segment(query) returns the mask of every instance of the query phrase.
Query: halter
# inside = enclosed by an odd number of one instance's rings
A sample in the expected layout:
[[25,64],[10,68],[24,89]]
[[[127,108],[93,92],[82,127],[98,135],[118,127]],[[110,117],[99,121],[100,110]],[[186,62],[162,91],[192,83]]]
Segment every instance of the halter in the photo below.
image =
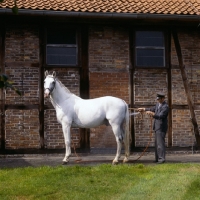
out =
[[53,84],[52,82],[53,86],[52,88],[45,88],[45,90],[48,89],[49,90],[49,94],[50,96],[53,91],[55,87],[56,83],[56,79],[54,78],[53,77],[54,81]]

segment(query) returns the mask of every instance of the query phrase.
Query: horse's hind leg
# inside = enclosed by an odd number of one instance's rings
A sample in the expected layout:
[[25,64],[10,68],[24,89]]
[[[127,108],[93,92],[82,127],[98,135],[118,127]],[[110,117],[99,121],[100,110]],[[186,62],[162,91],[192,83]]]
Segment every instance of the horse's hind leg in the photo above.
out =
[[120,126],[115,124],[111,124],[112,128],[113,131],[116,139],[117,145],[117,150],[116,155],[112,163],[115,164],[116,164],[120,161],[119,160],[121,154],[122,142],[123,140]]

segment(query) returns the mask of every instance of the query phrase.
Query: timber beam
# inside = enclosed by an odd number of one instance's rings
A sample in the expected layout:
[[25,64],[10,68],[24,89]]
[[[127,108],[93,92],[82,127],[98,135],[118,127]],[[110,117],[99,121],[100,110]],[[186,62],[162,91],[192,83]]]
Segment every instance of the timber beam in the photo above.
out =
[[178,59],[180,71],[181,71],[182,78],[184,86],[187,99],[188,106],[190,111],[191,119],[192,125],[193,123],[193,128],[196,140],[197,146],[200,147],[200,138],[198,126],[194,110],[194,105],[193,103],[191,94],[188,82],[186,70],[185,72],[185,66],[184,66],[182,53],[180,43],[179,41],[177,32],[174,30],[172,30],[172,33],[174,41],[176,51]]

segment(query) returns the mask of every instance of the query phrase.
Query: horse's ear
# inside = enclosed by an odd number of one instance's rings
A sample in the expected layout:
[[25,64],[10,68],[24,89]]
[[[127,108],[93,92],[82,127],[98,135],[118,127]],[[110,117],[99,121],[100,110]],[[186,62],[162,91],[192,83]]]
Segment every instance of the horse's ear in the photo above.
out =
[[53,71],[52,75],[55,79],[56,75],[56,73],[57,72]]
[[45,72],[45,77],[49,76],[47,75],[49,74],[47,70]]

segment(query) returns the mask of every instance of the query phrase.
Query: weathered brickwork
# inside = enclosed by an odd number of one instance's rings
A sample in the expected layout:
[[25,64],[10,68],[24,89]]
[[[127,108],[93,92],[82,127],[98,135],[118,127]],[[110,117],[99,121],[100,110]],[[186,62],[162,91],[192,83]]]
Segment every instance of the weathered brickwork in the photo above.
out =
[[[156,96],[157,92],[162,92],[166,94],[167,94],[167,75],[166,70],[158,69],[136,69],[134,75],[134,85],[135,89],[134,93],[134,100],[136,104],[145,104],[143,105],[155,104],[156,102]],[[166,98],[167,100],[167,95]]]
[[14,86],[19,89],[22,93],[22,96],[20,96],[14,91],[10,89],[7,90],[6,95],[6,104],[38,104],[39,102],[39,89],[38,91],[39,83],[39,70],[38,68],[24,67],[13,67],[12,64],[8,66],[5,69],[6,74],[8,74],[11,80],[15,82]]
[[7,110],[6,113],[6,120],[5,124],[6,134],[6,149],[23,149],[36,148],[36,149],[40,148],[40,140],[38,132],[39,132],[39,125],[38,110]]
[[[120,98],[124,100],[128,103],[129,103],[129,90],[128,92],[129,75],[126,73],[117,73],[101,72],[103,73],[96,72],[92,72],[94,73],[90,73],[90,98],[95,98],[105,96],[112,96]],[[116,147],[116,141],[114,135],[112,131],[111,126],[101,126],[99,127],[90,129],[90,142],[91,148],[107,148],[107,147],[111,148]]]
[[[105,96],[113,96],[121,98],[129,104],[129,74],[127,70],[127,67],[129,63],[129,49],[128,30],[122,29],[118,27],[91,27],[89,34],[89,59],[90,81],[90,98],[95,98]],[[90,129],[90,144],[91,148],[116,148],[116,141],[114,135],[110,126],[102,126]]]
[[[96,26],[94,25],[89,27],[89,92],[90,98],[95,98],[105,96],[113,96],[121,98],[130,104],[130,76],[128,68],[130,62],[129,53],[129,29],[114,26]],[[23,96],[19,97],[16,93],[8,89],[6,93],[6,104],[10,105],[14,104],[39,105],[39,30],[37,26],[28,26],[10,26],[6,28],[5,47],[5,72],[14,81],[17,88],[22,91]],[[192,146],[195,142],[195,138],[193,134],[192,125],[190,121],[190,114],[188,109],[182,109],[181,106],[187,105],[187,96],[185,92],[183,82],[178,64],[177,55],[172,36],[171,39],[171,86],[172,106],[176,106],[172,111],[172,146]],[[38,110],[12,110],[10,109],[6,111],[5,121],[6,141],[6,149],[11,149],[40,148],[39,123],[39,114]],[[200,127],[200,110],[197,109],[200,102],[200,91],[199,87],[200,81],[200,36],[198,32],[190,30],[183,30],[179,29],[178,33],[190,90],[195,106],[195,110],[198,124]],[[135,69],[133,76],[133,84],[134,104],[144,106],[156,104],[155,96],[158,91],[166,93],[166,101],[168,98],[168,77],[166,69]],[[50,149],[58,149],[65,148],[64,138],[61,125],[57,121],[55,111],[48,99],[45,99],[44,125],[45,148]],[[116,141],[110,126],[101,126],[99,128],[90,128],[90,148],[116,148]],[[80,96],[80,70],[77,68],[53,68],[50,73],[55,70],[60,81],[73,93]],[[135,130],[135,147],[145,147],[149,141],[151,122],[148,116],[144,115],[142,120],[139,116],[133,117]],[[80,136],[79,129],[71,128],[72,138],[77,148],[80,147]],[[154,133],[150,142],[150,146],[154,146]],[[166,145],[168,145],[168,140],[166,135]],[[180,109],[176,107],[180,106]]]
[[[39,32],[37,27],[22,26],[20,27],[7,27],[6,31],[5,42],[5,63],[6,61],[5,69],[5,73],[8,74],[12,81],[14,81],[16,87],[22,92],[23,96],[19,97],[15,92],[8,89],[8,91],[6,94],[6,104],[23,104],[21,103],[30,104],[38,104],[39,94],[38,95],[39,72],[38,68],[30,66],[30,63],[39,63]],[[19,67],[20,64],[15,65],[20,62],[21,63],[21,67]]]
[[[14,104],[39,104],[39,92],[38,88],[39,80],[39,71],[38,67],[31,67],[31,64],[37,64],[39,61],[39,35],[37,27],[24,26],[18,27],[13,26],[6,28],[5,45],[5,72],[14,83],[14,84],[22,93],[21,97],[14,92],[9,89],[6,91],[5,98],[5,103],[9,105]],[[38,110],[7,110],[5,115],[6,149],[40,149],[39,124],[39,114]]]
[[129,63],[129,47],[128,30],[126,30],[122,28],[116,27],[117,28],[111,27],[105,27],[101,26],[103,27],[92,27],[90,28],[89,37],[89,67],[90,71],[107,71],[114,70],[114,71],[127,69],[126,68]]
[[[5,73],[14,81],[15,85],[23,94],[20,98],[15,92],[8,89],[6,93],[6,104],[10,105],[13,104],[21,104],[28,105],[39,104],[39,70],[38,66],[39,60],[39,32],[37,27],[24,26],[19,28],[13,27],[9,27],[6,29],[5,50],[5,59],[6,63],[5,68]],[[35,130],[33,126],[28,126],[28,123],[32,123],[32,118],[22,112],[34,112],[31,110],[27,111],[11,110],[13,111],[7,110],[6,121],[6,148],[14,149],[31,148],[40,148],[39,129],[39,121]],[[45,147],[49,149],[61,148],[65,148],[63,134],[61,125],[59,125],[56,119],[55,112],[50,103],[49,100],[45,100],[45,104],[51,108],[44,112],[45,117],[44,121],[45,123]],[[51,71],[55,70],[62,83],[73,93],[79,96],[79,69],[60,69],[56,68]],[[80,138],[79,129],[72,129],[72,138],[76,147],[79,147],[79,142]],[[33,116],[39,120],[39,113],[37,111]],[[17,139],[21,140],[17,143]],[[27,143],[29,139],[31,143]],[[23,121],[26,117],[26,122]],[[27,124],[28,128],[24,125]]]
[[[145,115],[139,115],[135,117],[134,118],[135,135],[135,146],[138,147],[145,147],[149,144],[151,147],[155,145],[154,142],[155,135],[153,129],[152,131],[153,125],[153,119],[152,119],[147,115],[143,114]],[[168,143],[168,133],[166,133],[166,137],[165,141],[166,147]]]
[[187,146],[191,146],[194,144],[194,140],[195,138],[193,133],[192,124],[190,119],[190,115],[189,110],[179,110],[173,109],[172,113],[173,115],[172,130],[174,131],[172,132],[173,138],[173,146],[183,146],[181,147]]
[[90,142],[91,148],[116,148],[116,140],[112,130],[111,126],[107,126],[103,125],[96,128],[91,128],[90,131]]
[[[65,148],[64,138],[62,128],[62,126],[57,122],[56,113],[54,109],[49,109],[45,110],[45,118],[44,116],[45,122],[45,132],[45,145],[47,149],[54,149]],[[57,68],[59,69],[53,69],[49,71],[50,75],[53,71],[56,71],[56,75],[61,82],[73,93],[79,96],[79,80],[80,78],[78,69],[74,69],[62,68],[63,69]],[[80,136],[79,129],[75,128],[71,128],[71,132],[72,146],[73,148],[73,142],[76,147],[80,147]],[[50,99],[45,99],[45,105],[47,105],[51,108],[53,108],[51,104]]]
[[34,62],[38,62],[39,58],[39,50],[38,52],[39,46],[39,34],[38,27],[32,27],[29,25],[26,26],[16,27],[15,26],[7,27],[6,32],[5,51],[5,61],[7,62],[11,62],[22,61],[24,62],[29,61]]
[[172,79],[172,103],[178,105],[187,105],[187,99],[183,83],[182,78],[180,71],[180,69],[172,69],[171,72],[173,74]]
[[[199,103],[200,101],[200,92],[198,88],[199,83],[200,79],[199,77],[200,75],[200,59],[199,61],[200,50],[199,46],[200,38],[198,32],[192,31],[179,30],[179,34],[178,34],[181,47],[183,56],[183,61],[187,75],[189,85],[193,99],[194,103]],[[173,99],[172,99],[174,104],[187,104],[186,94],[185,93],[182,79],[181,74],[179,69],[175,70],[172,70],[172,85]],[[171,53],[172,61],[171,59],[172,66],[178,66],[178,61],[176,53],[174,43],[172,38],[172,44]]]
[[[44,114],[45,124],[45,147],[48,149],[60,149],[65,148],[65,144],[63,132],[62,130],[62,126],[58,123],[56,117],[56,113],[54,109],[47,109],[49,110],[45,110],[45,116]],[[79,142],[80,136],[79,129],[75,128],[71,128],[71,138],[72,142],[71,147],[72,145],[72,148],[74,143],[75,147],[80,147],[80,143]]]
[[[156,96],[157,92],[162,92],[166,94],[167,94],[167,75],[166,70],[158,69],[150,69],[152,70],[146,69],[136,69],[134,75],[134,102],[135,104],[139,104],[142,105],[143,103],[145,108],[146,106],[144,105],[151,105],[149,104],[155,105],[156,103]],[[148,143],[150,139],[151,122],[150,117],[149,117],[145,115],[143,117],[139,116],[138,116],[134,118],[135,126],[135,145],[140,147],[141,146],[146,146]],[[154,146],[154,135],[153,133],[152,139],[149,145],[150,146]],[[166,98],[167,100],[167,95]]]
[[105,96],[112,96],[120,98],[124,100],[128,103],[129,103],[129,90],[128,92],[129,77],[128,73],[123,73],[101,72],[103,73],[95,72],[91,72],[90,75],[90,98],[95,98]]
[[[200,59],[199,61],[200,50],[199,46],[200,42],[200,37],[198,32],[189,30],[188,31],[184,30],[178,30],[178,34],[183,56],[183,61],[187,75],[187,81],[188,81],[191,94],[194,104],[200,103],[200,92],[199,88],[200,80]],[[173,112],[172,119],[172,126],[173,142],[173,146],[190,146],[194,144],[195,139],[193,133],[192,125],[190,121],[190,115],[189,110],[177,110],[175,109],[171,111]],[[187,105],[187,99],[180,70],[178,69],[172,69],[172,104],[179,105]],[[171,60],[172,68],[178,66],[178,61],[173,40],[172,38],[171,51]],[[198,125],[200,128],[199,114],[199,110],[195,110]]]

